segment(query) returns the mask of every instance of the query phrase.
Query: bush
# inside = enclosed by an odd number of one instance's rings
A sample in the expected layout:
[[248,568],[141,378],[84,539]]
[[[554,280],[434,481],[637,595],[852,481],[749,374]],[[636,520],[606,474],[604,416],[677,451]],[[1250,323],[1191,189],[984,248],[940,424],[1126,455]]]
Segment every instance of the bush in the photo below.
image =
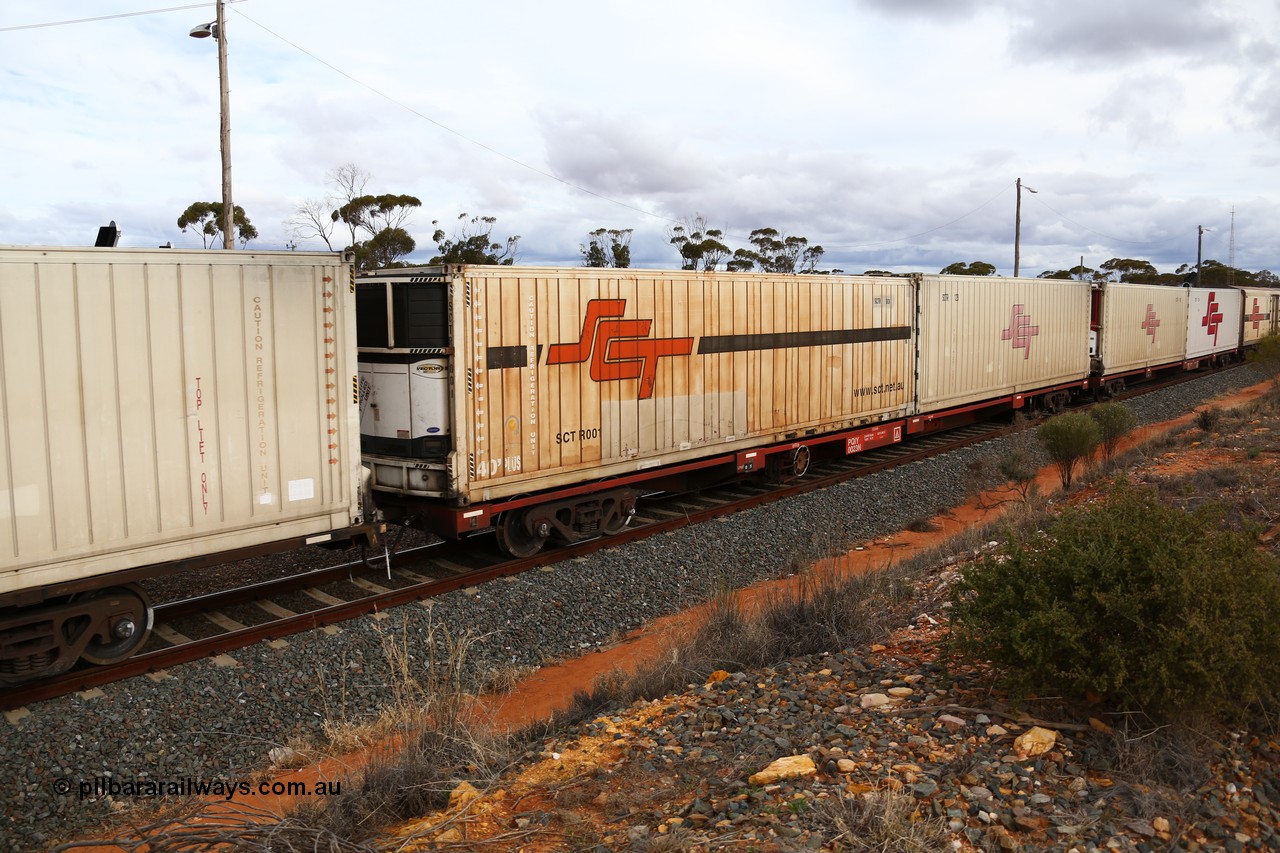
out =
[[1134,430],[1137,424],[1137,419],[1133,412],[1121,403],[1109,402],[1092,407],[1089,411],[1090,416],[1098,426],[1105,459],[1111,459],[1122,439]]
[[952,650],[964,657],[990,660],[1007,686],[1024,695],[1044,691],[1077,699],[1100,696],[1123,708],[1165,717],[1181,711],[1202,711],[1224,719],[1240,714],[1248,704],[1280,698],[1280,589],[1280,563],[1257,549],[1254,536],[1224,528],[1220,508],[1204,507],[1190,513],[1161,504],[1154,492],[1124,485],[1102,503],[1067,510],[1045,531],[1011,536],[1004,546],[967,569],[953,593]]
[[1197,410],[1195,418],[1196,426],[1206,433],[1211,433],[1216,431],[1221,419],[1221,411],[1210,406],[1203,409]]
[[1078,461],[1089,456],[1101,438],[1101,432],[1094,419],[1080,412],[1070,412],[1053,417],[1038,428],[1037,437],[1059,470],[1064,488],[1070,488],[1073,470]]
[[1014,448],[1003,456],[998,467],[999,472],[1004,478],[1012,483],[1024,501],[1029,497],[1034,486],[1037,471],[1029,455],[1020,448]]

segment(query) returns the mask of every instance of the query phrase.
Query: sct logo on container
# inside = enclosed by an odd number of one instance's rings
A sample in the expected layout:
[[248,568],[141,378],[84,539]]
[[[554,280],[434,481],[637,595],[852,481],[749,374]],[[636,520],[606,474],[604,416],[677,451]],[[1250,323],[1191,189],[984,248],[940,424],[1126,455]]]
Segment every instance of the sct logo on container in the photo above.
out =
[[589,376],[597,382],[631,379],[640,379],[638,399],[649,399],[653,394],[658,360],[662,357],[690,355],[693,347],[693,337],[657,339],[648,337],[653,321],[606,319],[621,316],[625,313],[626,299],[594,299],[589,301],[579,341],[571,344],[555,344],[549,347],[547,365],[580,364],[590,359]]

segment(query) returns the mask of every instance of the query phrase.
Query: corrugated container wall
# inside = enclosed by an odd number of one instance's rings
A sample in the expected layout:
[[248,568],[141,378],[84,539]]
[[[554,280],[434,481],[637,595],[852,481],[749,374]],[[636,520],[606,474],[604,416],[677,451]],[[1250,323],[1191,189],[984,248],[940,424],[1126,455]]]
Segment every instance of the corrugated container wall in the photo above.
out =
[[596,270],[465,267],[453,277],[457,363],[454,431],[459,489],[475,502],[581,480],[583,470],[606,476],[766,442],[906,415],[913,395],[913,286],[907,279],[713,274],[635,270],[606,273]]
[[351,404],[355,376],[354,313],[348,266],[331,254],[109,250],[0,249],[0,592],[347,528],[357,513],[360,464],[356,407]]
[[1185,354],[1185,334],[1188,301],[1186,289],[1153,285],[1110,283],[1103,287],[1103,314],[1100,332],[1103,373],[1107,375],[1150,368],[1182,361]]
[[1252,344],[1272,333],[1280,329],[1280,291],[1274,289],[1258,288],[1243,288],[1243,315],[1242,344]]
[[1242,322],[1243,298],[1240,291],[1226,288],[1190,288],[1185,290],[1188,296],[1188,312],[1186,330],[1186,358],[1192,359],[1235,349],[1240,343]]
[[919,317],[919,409],[922,413],[979,402],[1006,394],[1068,383],[1089,376],[1090,285],[1086,282],[1050,279],[1002,279],[964,276],[924,276],[921,283]]

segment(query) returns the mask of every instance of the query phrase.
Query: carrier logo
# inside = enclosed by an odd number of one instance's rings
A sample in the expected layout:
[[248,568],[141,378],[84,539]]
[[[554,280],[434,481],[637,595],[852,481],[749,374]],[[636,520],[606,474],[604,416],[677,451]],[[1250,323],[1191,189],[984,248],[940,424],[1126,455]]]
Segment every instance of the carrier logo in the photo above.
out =
[[1220,305],[1215,299],[1216,293],[1211,291],[1208,296],[1208,302],[1205,315],[1202,317],[1201,325],[1206,327],[1207,333],[1213,337],[1214,344],[1217,344],[1219,326],[1223,318],[1223,314],[1219,311]]
[[653,321],[648,319],[625,320],[608,318],[619,318],[625,313],[626,299],[595,299],[588,302],[580,339],[577,343],[551,345],[548,349],[547,365],[590,363],[589,375],[595,382],[640,379],[638,400],[652,397],[658,361],[661,357],[690,355],[693,347],[693,337],[658,339],[648,337]]
[[1154,342],[1156,335],[1156,331],[1161,324],[1161,321],[1157,317],[1153,304],[1146,305],[1146,314],[1143,321],[1140,326],[1152,340]]
[[1253,330],[1260,330],[1261,322],[1269,317],[1262,313],[1260,309],[1259,299],[1255,297],[1253,300],[1252,312],[1244,319],[1252,322]]
[[1009,326],[1001,334],[1001,340],[1012,341],[1012,347],[1016,349],[1020,348],[1024,349],[1024,359],[1029,359],[1031,338],[1039,334],[1039,326],[1030,325],[1030,315],[1026,313],[1024,304],[1013,304]]

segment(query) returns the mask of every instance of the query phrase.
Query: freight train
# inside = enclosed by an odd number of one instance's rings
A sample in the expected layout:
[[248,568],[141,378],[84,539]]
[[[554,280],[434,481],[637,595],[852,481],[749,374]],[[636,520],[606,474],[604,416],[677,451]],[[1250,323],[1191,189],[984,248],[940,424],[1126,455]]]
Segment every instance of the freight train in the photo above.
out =
[[388,520],[455,538],[494,530],[499,547],[513,556],[531,556],[549,540],[568,542],[614,533],[628,525],[641,493],[692,488],[737,476],[802,477],[816,455],[848,455],[1016,408],[1057,410],[1081,394],[1107,395],[1136,379],[1233,359],[1278,325],[1280,291],[1176,288],[1057,280],[925,276],[801,276],[644,270],[466,266],[416,267],[355,276],[349,259],[326,253],[0,248],[0,684],[129,657],[146,641],[153,610],[137,581],[161,573],[204,570],[232,559],[309,544],[377,544]]

